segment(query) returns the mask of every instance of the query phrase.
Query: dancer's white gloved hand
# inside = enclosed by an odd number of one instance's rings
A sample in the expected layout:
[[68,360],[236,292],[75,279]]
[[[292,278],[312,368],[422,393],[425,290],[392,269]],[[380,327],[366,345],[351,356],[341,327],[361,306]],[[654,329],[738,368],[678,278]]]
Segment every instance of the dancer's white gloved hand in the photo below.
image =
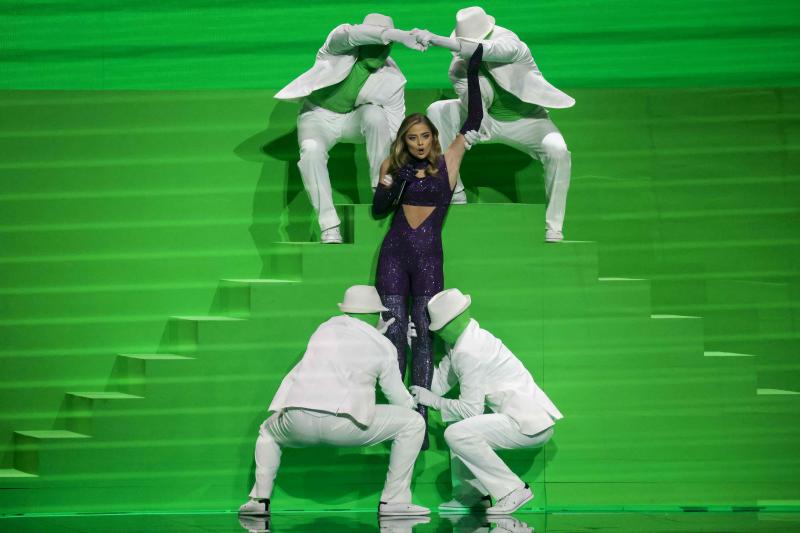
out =
[[426,47],[428,47],[432,40],[437,37],[437,35],[427,30],[423,29],[419,29],[415,28],[410,32],[416,39],[418,43]]
[[443,401],[442,397],[435,394],[426,388],[419,386],[411,386],[409,390],[414,398],[419,404],[435,408],[436,409],[440,409]]
[[393,316],[388,321],[384,321],[382,313],[379,313],[379,318],[376,328],[380,334],[385,334],[388,329],[396,320]]
[[410,32],[395,29],[385,29],[382,36],[391,41],[400,43],[409,48],[420,51],[425,51],[428,45],[424,45],[418,42],[417,38]]
[[476,130],[469,130],[464,134],[465,144],[465,149],[470,150],[472,146],[473,146],[481,142],[481,137],[480,133]]
[[427,46],[434,45],[432,46],[442,47],[456,53],[460,53],[462,46],[458,40],[453,38],[444,37],[423,29],[415,29],[410,33],[414,34],[418,41],[425,44]]
[[410,408],[413,409],[417,409],[418,405],[419,405],[416,399],[412,396],[411,399],[411,404]]
[[410,316],[409,319],[407,331],[407,336],[406,340],[410,349],[412,346],[412,339],[417,337],[417,334],[414,322],[410,320]]

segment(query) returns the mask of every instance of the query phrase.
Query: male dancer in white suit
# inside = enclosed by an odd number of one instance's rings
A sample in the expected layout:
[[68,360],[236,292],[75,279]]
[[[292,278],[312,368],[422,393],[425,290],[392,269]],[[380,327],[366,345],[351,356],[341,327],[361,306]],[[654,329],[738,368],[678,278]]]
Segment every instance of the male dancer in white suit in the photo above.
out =
[[[470,298],[457,289],[447,289],[434,296],[427,304],[431,320],[430,329],[452,347],[434,371],[431,390],[416,386],[411,387],[412,393],[419,404],[440,410],[444,422],[454,422],[445,429],[444,437],[451,451],[451,472],[453,479],[453,500],[439,506],[440,511],[462,510],[466,508],[486,509],[487,514],[510,514],[534,497],[530,487],[511,471],[493,450],[500,449],[533,448],[542,446],[552,437],[555,421],[564,417],[534,381],[530,373],[505,345],[469,316]],[[457,384],[460,388],[459,399],[446,399],[441,397]],[[488,508],[489,496],[495,499],[495,505]],[[486,406],[493,414],[483,414]]]
[[[474,47],[479,43],[483,45],[483,60],[480,81],[481,93],[486,110],[480,131],[480,142],[507,144],[541,161],[544,169],[545,186],[548,202],[545,217],[545,241],[556,242],[563,240],[563,226],[571,169],[571,156],[563,136],[548,115],[547,108],[567,108],[574,105],[574,99],[556,88],[545,80],[535,63],[528,47],[512,32],[495,24],[495,19],[478,6],[458,10],[456,17],[456,28],[449,39],[423,30],[412,31],[423,45],[431,44],[447,48],[455,53],[448,73],[459,100],[436,101],[427,108],[427,115],[438,128],[442,146],[447,146],[456,135],[466,115],[466,65]],[[460,177],[455,192],[463,190]]]
[[389,147],[405,115],[404,87],[406,80],[396,64],[389,56],[391,43],[398,42],[410,48],[421,51],[425,49],[410,32],[394,29],[392,18],[374,13],[366,16],[362,25],[342,24],[333,29],[318,52],[314,66],[293,81],[276,94],[277,100],[302,101],[297,124],[300,159],[298,164],[306,191],[317,214],[323,243],[341,243],[340,221],[333,204],[331,184],[327,166],[329,150],[339,142],[366,143],[372,188],[377,186],[381,163],[387,158]]
[[[283,380],[269,407],[273,414],[261,425],[255,451],[255,482],[248,501],[240,507],[239,513],[245,515],[268,515],[271,497],[283,447],[335,446],[340,447],[369,446],[392,439],[388,471],[378,510],[383,516],[423,515],[430,514],[427,508],[412,504],[410,486],[414,463],[421,447],[425,431],[425,422],[414,409],[416,403],[404,387],[399,373],[395,346],[375,327],[389,326],[380,322],[380,312],[386,311],[374,286],[357,285],[349,288],[339,306],[345,315],[335,316],[319,326],[310,339],[304,356]],[[375,405],[376,381],[391,405]]]

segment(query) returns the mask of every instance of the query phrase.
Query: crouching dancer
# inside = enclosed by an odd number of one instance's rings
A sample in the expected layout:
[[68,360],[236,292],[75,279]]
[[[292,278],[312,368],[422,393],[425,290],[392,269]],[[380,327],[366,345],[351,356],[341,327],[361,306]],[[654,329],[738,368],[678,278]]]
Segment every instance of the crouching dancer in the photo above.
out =
[[[338,446],[342,447],[369,446],[388,440],[393,440],[387,475],[378,509],[381,516],[430,514],[427,508],[412,504],[410,486],[414,464],[424,437],[425,425],[421,416],[413,409],[417,404],[406,390],[400,378],[394,345],[379,331],[380,311],[386,311],[374,287],[360,285],[347,288],[343,302],[338,305],[345,314],[333,317],[319,326],[310,339],[304,356],[283,380],[269,407],[273,414],[261,425],[255,451],[255,482],[248,501],[240,507],[239,513],[246,515],[268,515],[271,497],[283,447]],[[375,386],[376,380],[391,405],[375,405]]]
[[[530,487],[511,471],[493,450],[502,449],[533,448],[543,446],[552,436],[554,422],[564,417],[543,391],[539,388],[526,368],[501,341],[479,326],[469,313],[470,298],[456,289],[449,289],[436,294],[428,304],[431,323],[428,327],[452,347],[434,371],[431,390],[416,386],[411,387],[412,393],[419,404],[440,410],[444,422],[455,422],[445,429],[444,437],[451,451],[451,471],[453,479],[453,500],[439,506],[440,511],[455,511],[467,509],[486,509],[487,514],[510,514],[534,497]],[[442,398],[458,382],[460,389],[459,398],[454,400]],[[483,414],[485,405],[490,408],[492,414]],[[494,498],[495,506],[489,507],[489,497]]]

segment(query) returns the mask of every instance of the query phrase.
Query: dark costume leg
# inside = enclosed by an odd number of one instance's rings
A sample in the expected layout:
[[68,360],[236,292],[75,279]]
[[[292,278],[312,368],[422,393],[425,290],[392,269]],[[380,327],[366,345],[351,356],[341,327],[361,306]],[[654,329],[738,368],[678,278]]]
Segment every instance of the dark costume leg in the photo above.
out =
[[386,322],[392,317],[395,318],[395,322],[390,326],[385,334],[396,347],[399,367],[401,376],[404,379],[406,370],[406,355],[408,320],[407,295],[382,295],[381,299],[384,305],[389,311],[384,313],[383,317]]
[[[416,337],[411,339],[411,345],[413,357],[412,366],[412,384],[430,389],[433,375],[433,339],[429,329],[430,321],[427,311],[427,304],[431,297],[427,296],[413,296],[411,318],[415,325]],[[427,423],[427,407],[420,405],[418,410]],[[428,449],[428,435],[426,431],[422,449]]]

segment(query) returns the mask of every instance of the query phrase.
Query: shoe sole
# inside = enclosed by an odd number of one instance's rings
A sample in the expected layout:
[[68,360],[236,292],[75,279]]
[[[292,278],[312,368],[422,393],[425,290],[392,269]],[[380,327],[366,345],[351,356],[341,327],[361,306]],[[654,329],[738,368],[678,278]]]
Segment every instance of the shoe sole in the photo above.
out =
[[238,515],[243,516],[270,517],[269,513],[260,512],[244,511],[238,511]]
[[531,493],[530,496],[520,502],[517,506],[512,509],[496,510],[493,511],[487,508],[486,515],[505,515],[510,514],[516,511],[525,504],[533,499],[534,497],[533,493]]

